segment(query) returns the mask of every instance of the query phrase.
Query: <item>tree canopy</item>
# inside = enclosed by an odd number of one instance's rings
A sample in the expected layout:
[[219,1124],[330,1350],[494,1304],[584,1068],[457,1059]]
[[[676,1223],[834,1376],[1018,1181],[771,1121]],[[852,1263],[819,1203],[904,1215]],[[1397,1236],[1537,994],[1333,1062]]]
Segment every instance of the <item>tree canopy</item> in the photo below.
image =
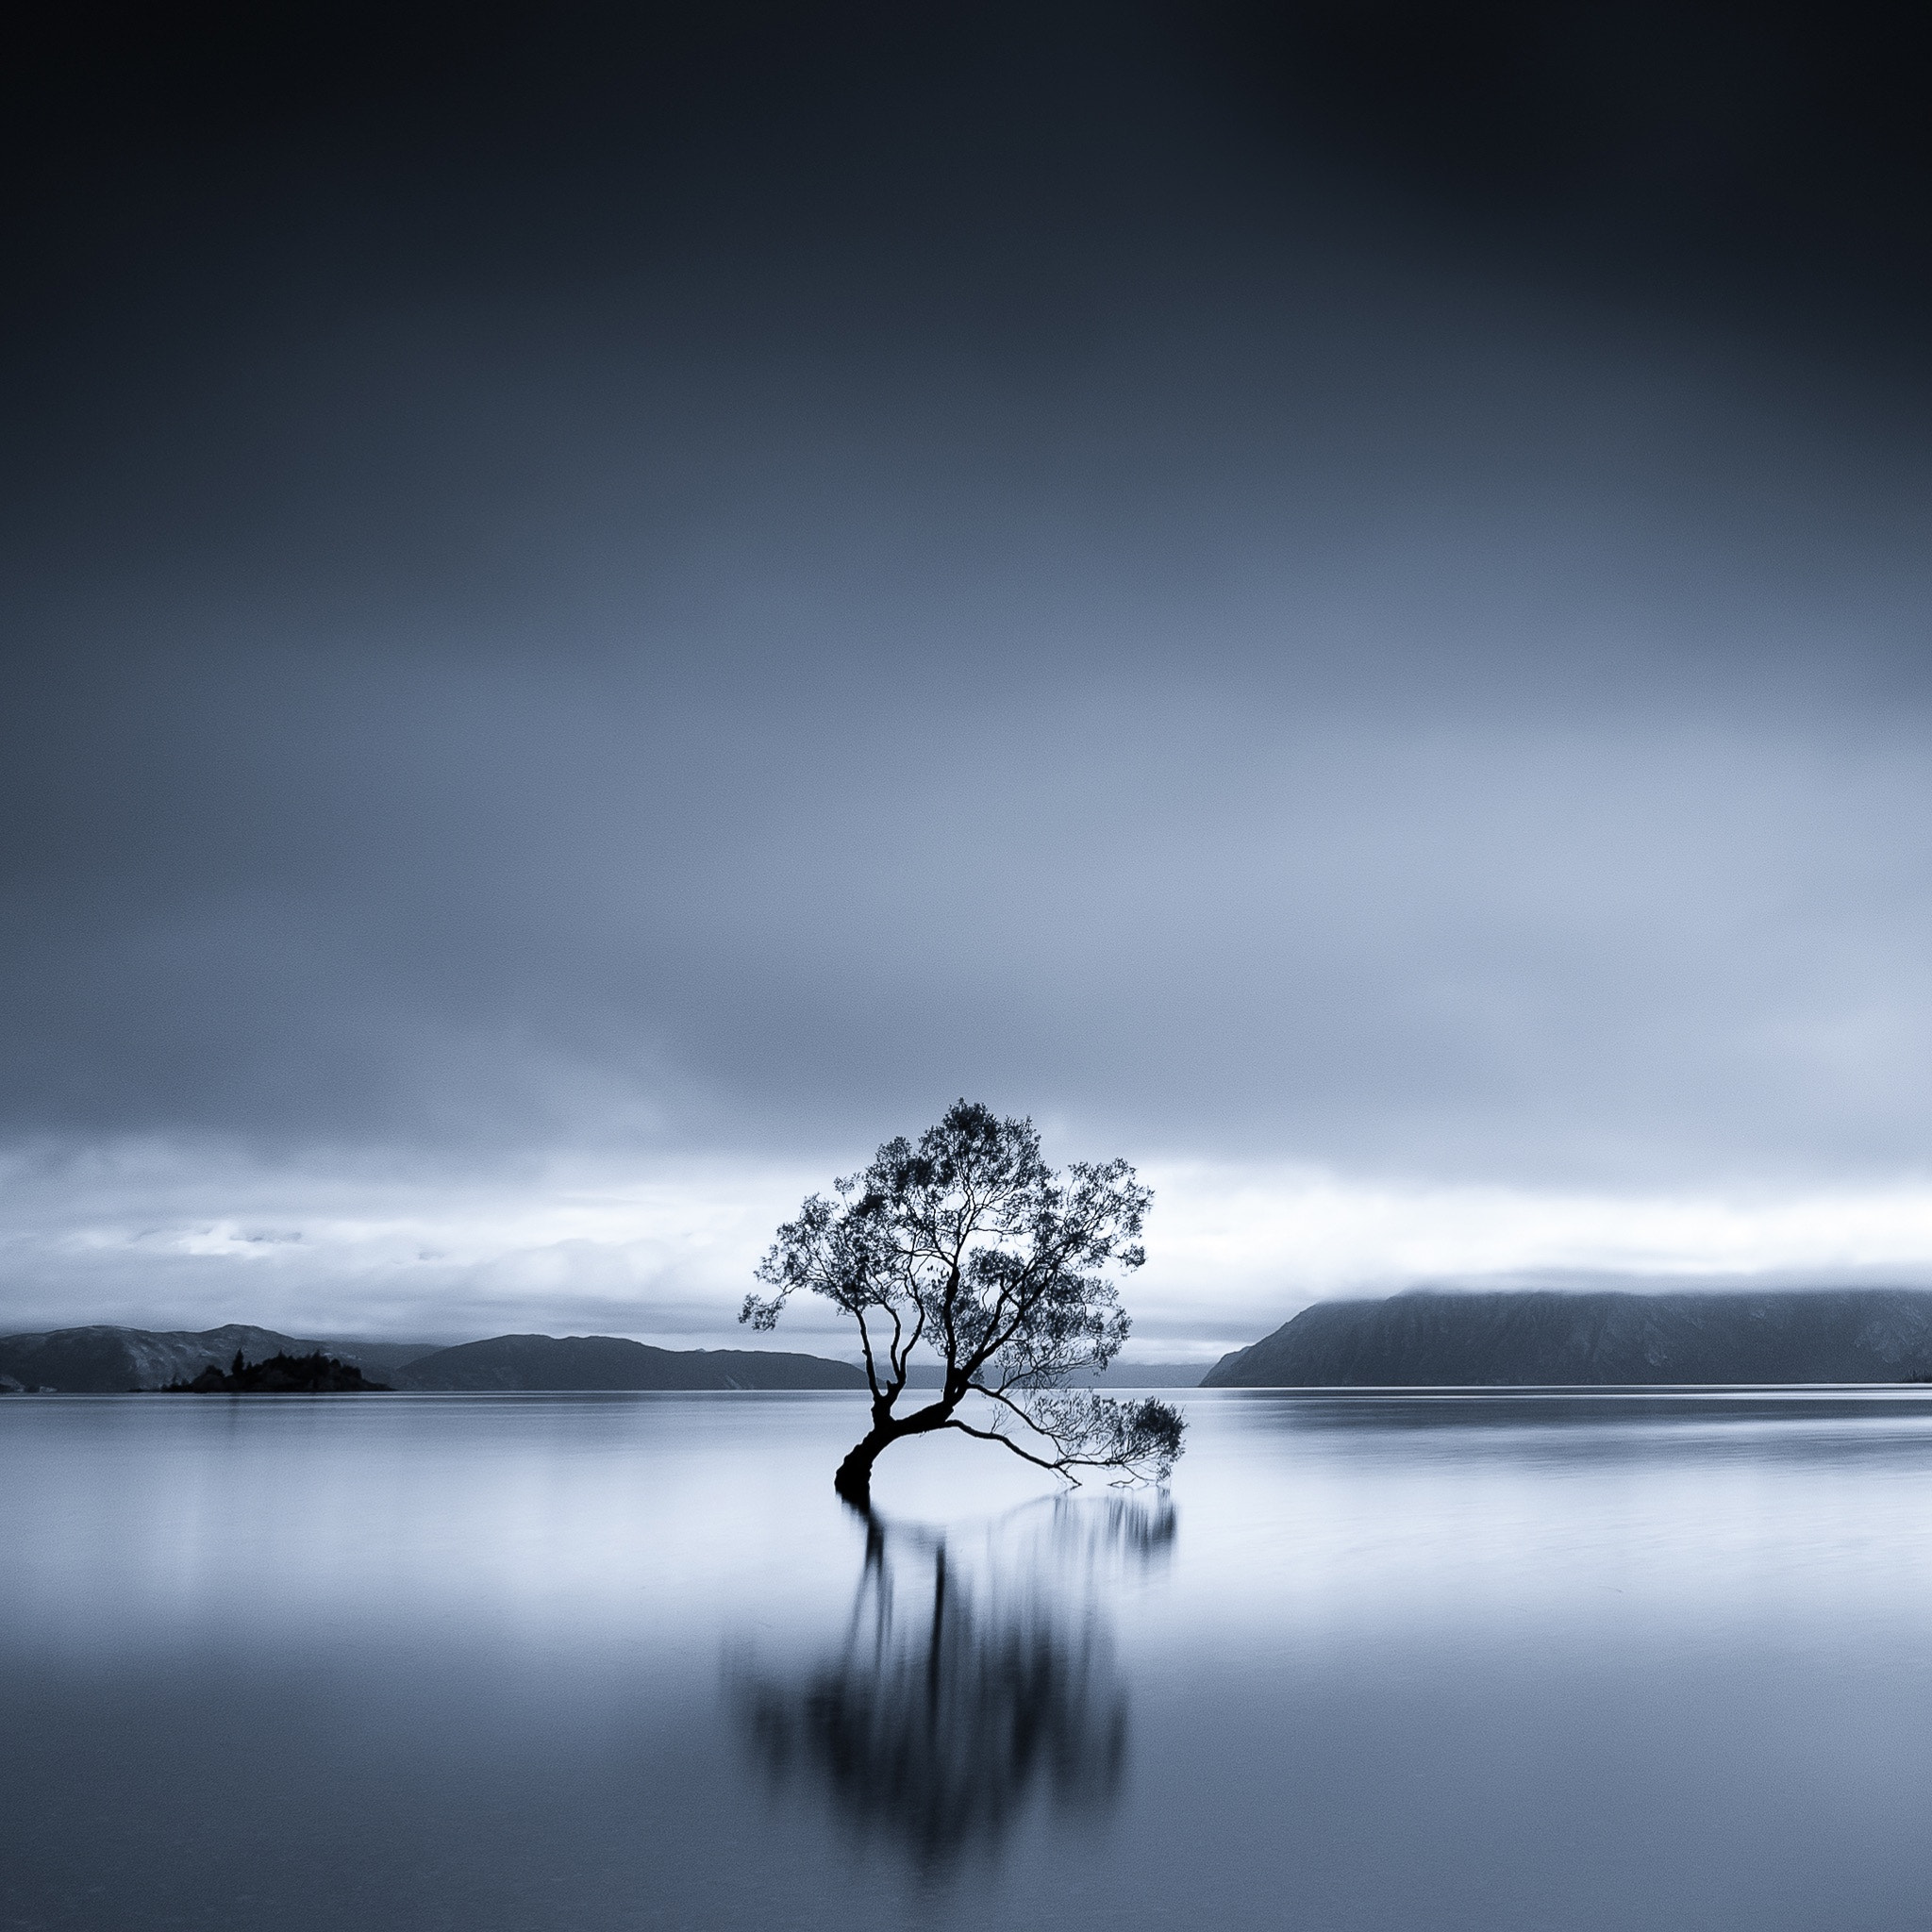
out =
[[[872,1400],[872,1428],[841,1465],[835,1486],[852,1503],[868,1506],[872,1467],[897,1439],[948,1429],[993,1442],[1074,1482],[1082,1469],[1112,1470],[1121,1480],[1164,1480],[1181,1451],[1184,1419],[1173,1406],[1154,1398],[1124,1403],[1065,1385],[1076,1373],[1104,1370],[1127,1339],[1130,1324],[1108,1269],[1130,1273],[1145,1261],[1141,1237],[1153,1196],[1124,1159],[1050,1170],[1030,1120],[999,1117],[986,1107],[960,1100],[917,1141],[888,1141],[864,1173],[835,1180],[832,1200],[814,1193],[778,1236],[757,1271],[769,1294],[748,1294],[739,1319],[769,1332],[791,1296],[801,1289],[827,1297],[856,1321]],[[900,1413],[915,1352],[924,1346],[939,1358],[942,1379],[933,1401]]]

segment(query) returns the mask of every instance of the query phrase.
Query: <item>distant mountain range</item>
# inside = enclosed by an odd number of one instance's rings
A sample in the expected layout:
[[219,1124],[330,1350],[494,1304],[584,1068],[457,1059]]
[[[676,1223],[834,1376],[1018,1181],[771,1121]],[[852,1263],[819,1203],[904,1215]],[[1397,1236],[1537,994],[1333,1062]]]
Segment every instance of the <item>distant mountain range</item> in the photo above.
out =
[[807,1355],[774,1351],[671,1351],[619,1338],[510,1335],[445,1348],[408,1363],[398,1373],[399,1387],[429,1391],[610,1391],[863,1389],[864,1373],[854,1364]]
[[388,1382],[402,1363],[431,1351],[429,1344],[323,1342],[244,1324],[228,1324],[207,1331],[155,1331],[110,1325],[95,1325],[0,1338],[0,1387],[69,1392],[109,1393],[159,1389],[193,1378],[209,1367],[226,1368],[238,1351],[251,1363],[278,1355],[304,1356],[321,1350],[361,1370],[370,1379]]
[[[1130,1362],[1117,1358],[1105,1373],[1084,1372],[1069,1376],[1067,1386],[1108,1389],[1174,1389],[1200,1385],[1207,1365],[1202,1362]],[[910,1369],[908,1389],[916,1390],[941,1387],[943,1372],[938,1363],[914,1363]]]
[[[1203,1375],[1199,1364],[1116,1362],[1105,1377],[1085,1378],[1099,1388],[1378,1387],[1895,1382],[1932,1373],[1932,1290],[1830,1289],[1738,1292],[1407,1291],[1385,1299],[1319,1302],[1259,1341],[1225,1356]],[[305,1338],[242,1324],[202,1331],[158,1331],[102,1324],[0,1338],[0,1391],[103,1393],[160,1390],[230,1364],[238,1352],[250,1363],[321,1351],[391,1389],[440,1391],[863,1390],[863,1370],[844,1360],[770,1350],[669,1350],[608,1336],[508,1335],[457,1345]],[[937,1364],[914,1365],[912,1389],[937,1386]]]
[[154,1331],[103,1324],[0,1338],[0,1389],[73,1393],[108,1393],[157,1390],[192,1380],[208,1367],[226,1369],[239,1351],[251,1364],[280,1355],[298,1357],[322,1351],[375,1380],[403,1389],[529,1391],[601,1390],[863,1389],[863,1372],[848,1362],[774,1351],[671,1351],[611,1337],[507,1336],[446,1348],[433,1344],[304,1339],[242,1324],[203,1331]]
[[[319,1351],[392,1389],[441,1391],[757,1390],[860,1390],[866,1386],[862,1368],[841,1360],[772,1350],[668,1350],[620,1338],[509,1335],[446,1347],[435,1343],[297,1338],[253,1325],[229,1324],[205,1331],[159,1331],[101,1324],[0,1338],[0,1390],[77,1393],[112,1393],[159,1390],[193,1380],[208,1368],[226,1370],[239,1351],[251,1365],[279,1355],[301,1357]],[[1100,1385],[1117,1388],[1192,1386],[1201,1379],[1202,1364],[1115,1362]],[[938,1365],[915,1365],[909,1385],[915,1389],[939,1385]]]
[[1385,1299],[1318,1302],[1266,1338],[1222,1358],[1201,1382],[1203,1387],[1364,1387],[1896,1382],[1932,1371],[1932,1290],[1830,1289],[1744,1292],[1407,1291]]

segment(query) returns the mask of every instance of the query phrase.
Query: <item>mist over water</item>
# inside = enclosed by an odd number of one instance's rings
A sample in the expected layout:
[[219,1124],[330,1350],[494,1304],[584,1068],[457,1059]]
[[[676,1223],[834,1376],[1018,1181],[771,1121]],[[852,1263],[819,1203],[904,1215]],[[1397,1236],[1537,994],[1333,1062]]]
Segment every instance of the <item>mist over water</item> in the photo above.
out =
[[30,1927],[532,1926],[956,1925],[1898,1926],[1918,1917],[1924,1791],[1932,1764],[1932,1397],[1890,1391],[1455,1396],[1189,1391],[1192,1443],[1168,1495],[1091,1489],[1064,1497],[977,1445],[902,1447],[882,1462],[871,1527],[835,1502],[828,1474],[863,1416],[845,1395],[243,1399],[18,1398],[0,1407],[0,1675],[8,1687],[0,1915]]

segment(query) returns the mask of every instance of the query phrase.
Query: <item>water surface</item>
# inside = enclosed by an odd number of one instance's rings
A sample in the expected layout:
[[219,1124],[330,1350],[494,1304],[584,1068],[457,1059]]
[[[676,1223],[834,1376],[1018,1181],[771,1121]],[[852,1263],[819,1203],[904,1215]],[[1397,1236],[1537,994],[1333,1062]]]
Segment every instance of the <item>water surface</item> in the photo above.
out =
[[998,1451],[969,1443],[902,1445],[881,1464],[874,1525],[838,1505],[828,1477],[863,1417],[844,1394],[0,1400],[0,1924],[11,1927],[667,1927],[907,1925],[1445,1927],[1890,1927],[1924,1922],[1932,1741],[1932,1397],[1889,1391],[1566,1395],[1187,1391],[1191,1447],[1166,1496],[1090,1489],[1070,1499]]

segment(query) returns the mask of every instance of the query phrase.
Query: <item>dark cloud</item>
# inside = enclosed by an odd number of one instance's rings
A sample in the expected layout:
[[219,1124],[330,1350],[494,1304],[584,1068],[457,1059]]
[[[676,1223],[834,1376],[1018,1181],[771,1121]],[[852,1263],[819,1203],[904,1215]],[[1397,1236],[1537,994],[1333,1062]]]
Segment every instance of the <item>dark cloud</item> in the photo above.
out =
[[1890,16],[1494,8],[770,10],[304,12],[56,22],[15,138],[38,192],[17,216],[10,537],[1,1106],[18,1137],[219,1133],[260,1141],[532,1146],[625,1139],[784,1150],[909,1125],[963,1090],[1165,1146],[1506,1177],[1909,1167],[1926,1135],[1926,392],[1910,322],[1924,283],[1926,158]]

